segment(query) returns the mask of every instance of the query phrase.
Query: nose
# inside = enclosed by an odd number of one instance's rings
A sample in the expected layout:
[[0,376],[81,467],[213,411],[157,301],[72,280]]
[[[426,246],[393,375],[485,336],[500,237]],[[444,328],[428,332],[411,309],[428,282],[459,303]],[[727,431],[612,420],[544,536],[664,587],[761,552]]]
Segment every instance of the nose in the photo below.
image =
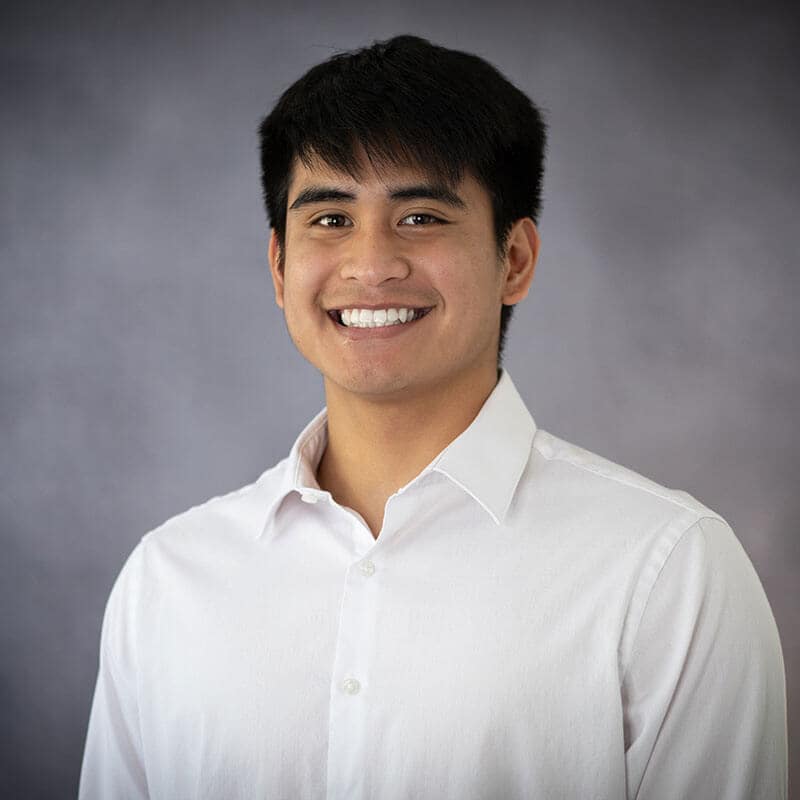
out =
[[401,245],[386,222],[364,223],[350,234],[341,262],[340,274],[343,279],[356,279],[366,285],[377,286],[390,279],[402,279],[408,276],[410,269],[409,263],[401,251]]

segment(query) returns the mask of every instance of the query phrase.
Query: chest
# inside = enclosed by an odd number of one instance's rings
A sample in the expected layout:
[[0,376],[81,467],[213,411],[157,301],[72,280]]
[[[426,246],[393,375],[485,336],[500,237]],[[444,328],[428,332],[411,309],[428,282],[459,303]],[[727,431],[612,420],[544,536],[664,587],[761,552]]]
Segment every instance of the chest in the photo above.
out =
[[616,658],[621,606],[613,589],[588,586],[580,573],[567,580],[553,559],[469,558],[455,550],[413,560],[377,551],[343,565],[285,561],[256,569],[243,565],[239,575],[207,579],[202,592],[174,575],[171,593],[152,620],[143,707],[143,735],[155,760],[173,765],[164,774],[208,775],[231,796],[247,796],[253,785],[280,789],[281,796],[424,797],[424,787],[439,786],[444,796],[477,797],[522,797],[528,786],[563,786],[565,781],[596,781],[599,777],[587,765],[622,763],[622,729]]

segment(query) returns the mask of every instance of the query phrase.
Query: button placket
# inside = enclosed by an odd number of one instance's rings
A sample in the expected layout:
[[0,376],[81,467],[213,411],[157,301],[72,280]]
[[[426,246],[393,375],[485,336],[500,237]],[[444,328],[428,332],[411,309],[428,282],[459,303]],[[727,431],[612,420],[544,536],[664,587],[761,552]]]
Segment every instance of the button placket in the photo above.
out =
[[368,705],[370,701],[370,681],[375,649],[377,602],[380,585],[373,576],[377,571],[375,563],[369,558],[363,557],[350,563],[345,576],[330,695],[327,776],[327,800],[344,797],[366,800],[363,766],[369,755],[369,737],[367,733]]

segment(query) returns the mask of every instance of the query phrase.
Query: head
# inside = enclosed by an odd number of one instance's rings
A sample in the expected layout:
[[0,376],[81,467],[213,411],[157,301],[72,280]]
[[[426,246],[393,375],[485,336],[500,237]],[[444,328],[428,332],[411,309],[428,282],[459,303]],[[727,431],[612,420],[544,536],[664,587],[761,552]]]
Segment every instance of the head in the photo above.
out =
[[[454,188],[468,174],[486,190],[491,203],[495,244],[499,259],[505,255],[509,231],[517,220],[527,217],[537,223],[540,211],[546,127],[538,108],[490,64],[474,55],[441,47],[415,36],[404,35],[349,53],[341,53],[314,67],[286,90],[259,128],[262,183],[268,217],[277,240],[281,262],[285,259],[287,198],[293,167],[297,161],[307,166],[320,161],[358,181],[361,177],[364,153],[373,168],[412,167],[429,176],[434,181]],[[499,324],[498,367],[500,363],[514,305],[502,305]]]

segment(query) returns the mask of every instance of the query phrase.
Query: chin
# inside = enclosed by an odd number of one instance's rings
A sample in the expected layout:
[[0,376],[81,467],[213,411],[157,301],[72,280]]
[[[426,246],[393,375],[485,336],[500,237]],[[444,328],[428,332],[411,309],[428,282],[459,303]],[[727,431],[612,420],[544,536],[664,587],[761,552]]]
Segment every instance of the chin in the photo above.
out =
[[369,369],[358,374],[352,371],[342,374],[329,374],[325,378],[340,387],[342,390],[356,394],[378,396],[391,394],[406,389],[411,382],[408,375],[384,373],[375,369]]

